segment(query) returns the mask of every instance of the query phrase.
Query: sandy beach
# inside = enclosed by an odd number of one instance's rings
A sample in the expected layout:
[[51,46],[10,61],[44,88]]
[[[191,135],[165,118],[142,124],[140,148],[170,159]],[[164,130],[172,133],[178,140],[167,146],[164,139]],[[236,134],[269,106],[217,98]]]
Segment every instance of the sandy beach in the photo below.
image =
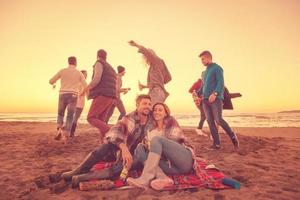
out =
[[201,137],[196,135],[192,128],[186,127],[184,129],[187,137],[196,148],[196,154],[208,160],[219,168],[227,175],[241,181],[241,190],[228,189],[217,191],[206,189],[158,192],[151,190],[146,191],[139,189],[83,192],[69,187],[63,192],[53,192],[49,190],[50,185],[48,175],[73,168],[93,149],[97,146],[98,131],[88,125],[79,125],[77,135],[70,144],[65,145],[52,139],[55,131],[55,123],[23,122],[0,122],[0,158],[1,162],[0,175],[0,200],[23,199],[32,200],[37,199],[50,200],[63,199],[77,200],[92,199],[148,199],[214,199],[218,200],[233,199],[268,199],[279,200],[300,198],[300,128],[233,128],[240,138],[240,149],[235,151],[227,136],[221,134],[223,149],[219,151],[210,151],[205,149],[211,142],[208,137]]

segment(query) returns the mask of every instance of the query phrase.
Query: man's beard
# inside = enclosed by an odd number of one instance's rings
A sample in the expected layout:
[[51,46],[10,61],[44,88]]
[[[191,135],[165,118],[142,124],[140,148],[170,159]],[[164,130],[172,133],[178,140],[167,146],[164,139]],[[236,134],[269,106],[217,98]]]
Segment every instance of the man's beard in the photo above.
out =
[[147,116],[150,114],[150,110],[148,110],[148,113],[145,113],[143,110],[142,115]]

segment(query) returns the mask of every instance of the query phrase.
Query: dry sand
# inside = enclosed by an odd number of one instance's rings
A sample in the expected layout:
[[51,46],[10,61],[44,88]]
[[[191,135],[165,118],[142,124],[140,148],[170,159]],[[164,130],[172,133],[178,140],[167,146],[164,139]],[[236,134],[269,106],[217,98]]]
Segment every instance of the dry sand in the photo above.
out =
[[231,189],[216,191],[206,189],[164,192],[157,192],[152,190],[144,191],[139,189],[83,192],[69,187],[61,193],[52,193],[49,189],[49,174],[73,168],[97,145],[97,130],[87,125],[79,125],[78,135],[71,144],[65,145],[52,139],[55,129],[55,123],[11,122],[0,122],[0,200],[21,199],[37,199],[48,200],[64,199],[71,200],[76,199],[80,200],[91,199],[136,199],[140,200],[169,199],[216,199],[220,200],[249,199],[271,199],[275,200],[292,199],[300,199],[300,128],[234,128],[239,137],[241,146],[238,152],[234,150],[230,141],[225,135],[221,134],[222,143],[224,148],[220,151],[209,151],[204,148],[211,144],[210,138],[197,136],[191,128],[185,128],[186,135],[195,146],[197,155],[205,158],[213,163],[226,174],[238,180],[243,184],[241,190]]

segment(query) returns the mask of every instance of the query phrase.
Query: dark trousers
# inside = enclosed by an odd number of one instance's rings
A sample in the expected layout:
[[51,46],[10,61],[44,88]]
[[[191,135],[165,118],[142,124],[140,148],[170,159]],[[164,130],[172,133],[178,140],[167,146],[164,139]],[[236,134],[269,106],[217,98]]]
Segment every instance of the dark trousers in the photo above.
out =
[[65,131],[70,132],[71,126],[72,126],[73,118],[76,106],[77,100],[77,95],[70,93],[64,93],[66,94],[61,94],[59,95],[58,108],[57,126],[58,128],[62,128],[64,119],[65,111],[67,108],[67,117],[66,122],[64,128]]
[[198,106],[197,106],[200,112],[200,120],[198,125],[198,129],[202,129],[203,127],[204,121],[205,123],[206,118],[203,107],[202,103],[203,105],[202,101],[201,104]]
[[119,118],[118,116],[118,120],[120,120],[126,115],[126,111],[123,103],[121,99],[119,98],[118,98],[114,100],[112,105],[108,112],[106,121],[108,124],[109,119],[110,119],[114,112],[115,107],[117,107],[117,108],[120,113]]

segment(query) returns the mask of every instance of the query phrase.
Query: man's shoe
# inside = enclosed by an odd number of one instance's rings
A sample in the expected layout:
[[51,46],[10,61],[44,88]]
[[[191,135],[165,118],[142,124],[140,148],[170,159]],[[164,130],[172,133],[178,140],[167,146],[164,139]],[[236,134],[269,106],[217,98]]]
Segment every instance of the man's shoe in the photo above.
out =
[[92,168],[94,164],[96,164],[98,160],[95,157],[92,153],[89,153],[82,163],[81,163],[74,169],[70,171],[62,173],[61,176],[65,181],[69,181],[73,179],[71,178],[76,175],[86,173]]
[[239,141],[236,135],[233,139],[232,137],[232,142],[235,147],[235,148],[239,148]]
[[55,140],[60,140],[62,136],[62,129],[60,128],[58,128],[57,132],[54,137]]
[[220,150],[221,149],[221,145],[218,145],[214,144],[212,145],[206,149],[210,150]]
[[195,130],[197,134],[197,135],[202,136],[206,136],[207,138],[207,134],[203,131],[200,129],[195,129]]

